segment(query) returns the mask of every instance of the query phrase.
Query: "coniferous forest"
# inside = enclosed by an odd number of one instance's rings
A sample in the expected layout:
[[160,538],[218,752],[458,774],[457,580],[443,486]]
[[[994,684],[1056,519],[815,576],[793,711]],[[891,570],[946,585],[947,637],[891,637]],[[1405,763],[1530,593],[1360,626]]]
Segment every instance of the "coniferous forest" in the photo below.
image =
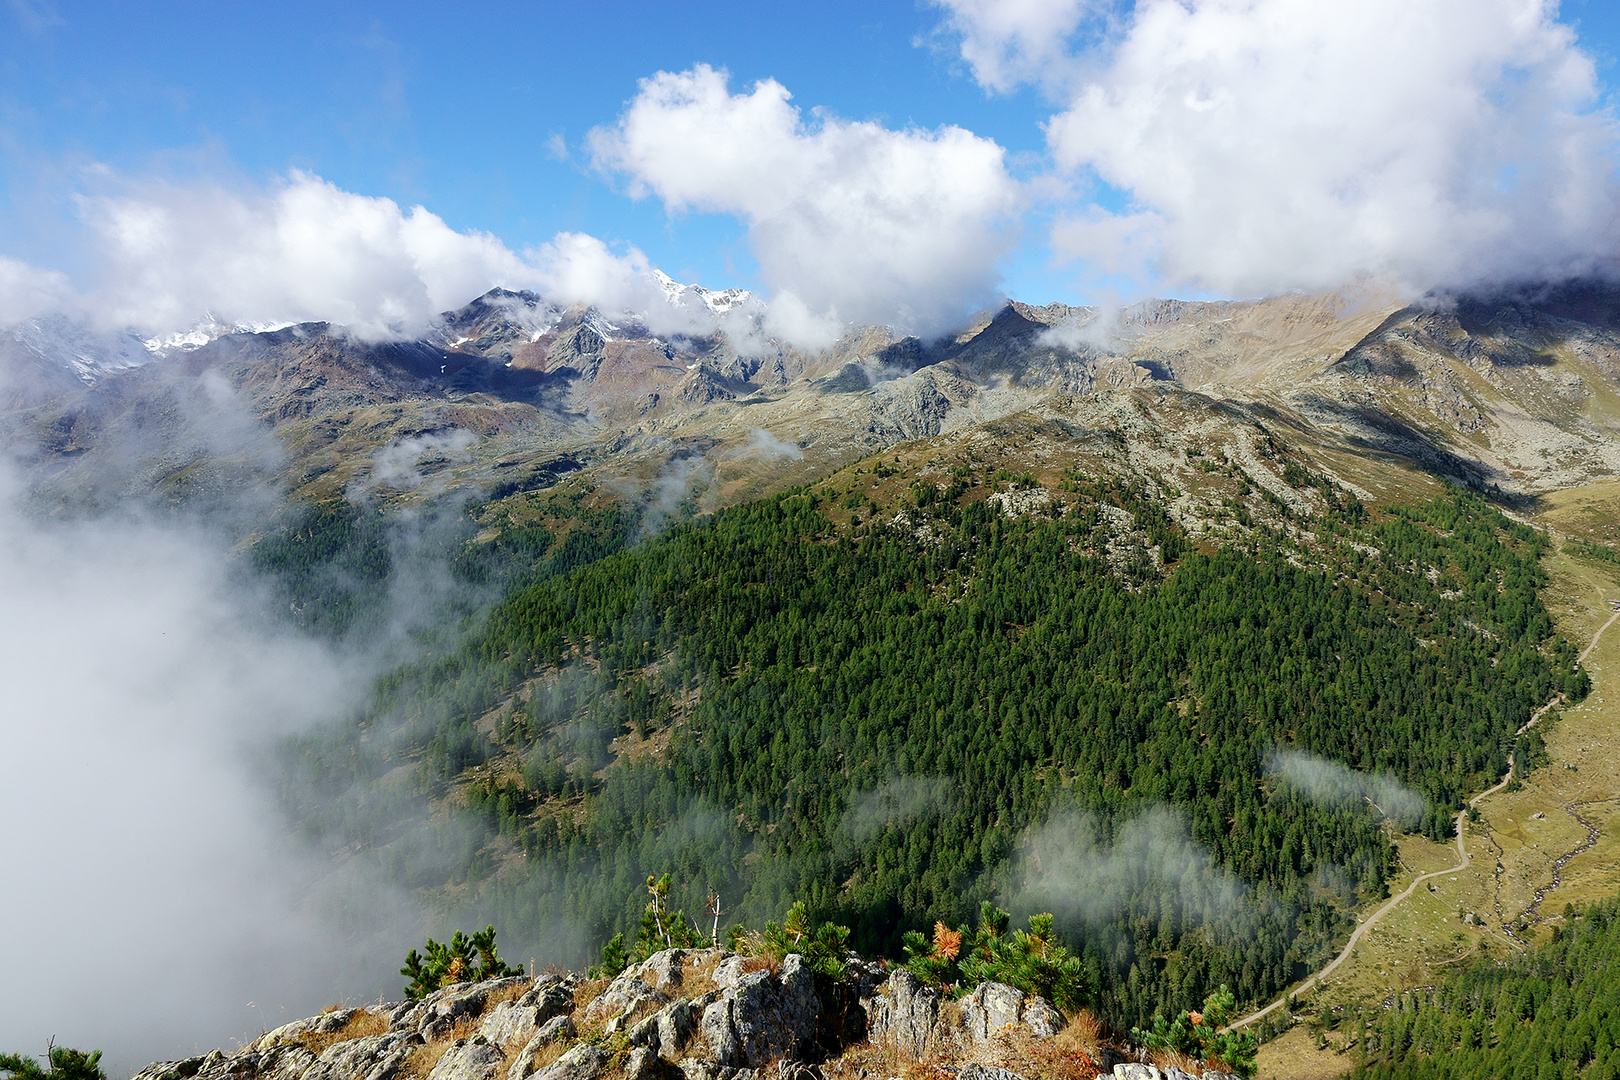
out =
[[[342,728],[288,747],[285,797],[311,837],[368,851],[399,880],[498,924],[512,954],[579,963],[637,922],[649,874],[671,874],[670,905],[699,920],[712,894],[725,919],[757,925],[802,899],[815,917],[849,925],[854,948],[899,957],[905,931],[968,923],[983,901],[1056,914],[1058,934],[1084,959],[1099,1012],[1118,1026],[1147,1025],[1155,1013],[1193,1007],[1222,983],[1246,1003],[1271,996],[1330,956],[1348,931],[1350,905],[1383,895],[1393,828],[1370,799],[1329,798],[1269,769],[1276,752],[1291,750],[1406,785],[1427,808],[1404,825],[1444,839],[1464,798],[1501,778],[1525,718],[1557,692],[1578,700],[1587,683],[1538,598],[1544,537],[1462,492],[1413,508],[1373,510],[1339,499],[1304,538],[1258,529],[1245,544],[1198,549],[1142,488],[1076,478],[1044,511],[1010,518],[996,504],[918,489],[906,528],[834,526],[825,494],[801,490],[681,524],[661,536],[532,582],[496,606],[462,643],[381,679],[371,706]],[[1124,556],[1108,529],[1123,516],[1133,528]]]
[[1551,941],[1504,962],[1482,958],[1432,990],[1402,994],[1386,1009],[1367,1010],[1353,1018],[1364,1061],[1355,1074],[1357,1080],[1547,1080],[1553,1078],[1608,1080],[1620,1075],[1620,899],[1612,899],[1578,912],[1567,910],[1565,924],[1555,929]]

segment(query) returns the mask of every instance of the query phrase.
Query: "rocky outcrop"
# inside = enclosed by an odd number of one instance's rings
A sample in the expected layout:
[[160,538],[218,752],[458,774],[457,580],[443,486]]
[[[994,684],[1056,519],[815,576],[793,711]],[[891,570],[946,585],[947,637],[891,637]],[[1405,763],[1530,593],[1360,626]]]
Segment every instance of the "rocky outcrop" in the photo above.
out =
[[939,1023],[940,997],[935,991],[925,987],[905,968],[894,970],[878,994],[866,1004],[870,1037],[875,1041],[887,1042],[909,1057],[921,1058],[932,1048]]
[[734,986],[723,990],[719,999],[706,1006],[698,1028],[709,1052],[707,1058],[722,1065],[756,1067],[773,1057],[796,1061],[815,1054],[820,1002],[815,989],[813,974],[799,956],[788,956],[778,976],[763,970],[743,975]]
[[1162,1071],[1153,1065],[1137,1063],[1123,1063],[1115,1065],[1112,1074],[1115,1080],[1242,1080],[1237,1075],[1208,1070],[1199,1075],[1189,1074],[1174,1066]]
[[[920,983],[909,970],[851,956],[838,984],[817,976],[800,956],[790,955],[778,965],[721,951],[669,949],[631,967],[610,982],[589,984],[572,975],[549,974],[456,984],[414,1001],[330,1012],[270,1030],[233,1056],[218,1051],[180,1061],[154,1063],[132,1080],[597,1080],[820,1080],[872,1065],[859,1057],[929,1063],[965,1080],[1034,1080],[1041,1067],[1020,1065],[1022,1049],[1059,1033],[1064,1019],[1043,999],[1006,984],[986,982],[948,1007],[943,993]],[[1230,1080],[1216,1072],[1197,1077],[1121,1059],[1103,1046],[1099,1067],[1117,1080]]]
[[1023,1026],[1032,1035],[1039,1037],[1055,1036],[1063,1025],[1063,1017],[1040,996],[1029,996],[1009,985],[991,982],[982,984],[960,1002],[969,1036],[977,1043],[987,1042],[994,1034]]

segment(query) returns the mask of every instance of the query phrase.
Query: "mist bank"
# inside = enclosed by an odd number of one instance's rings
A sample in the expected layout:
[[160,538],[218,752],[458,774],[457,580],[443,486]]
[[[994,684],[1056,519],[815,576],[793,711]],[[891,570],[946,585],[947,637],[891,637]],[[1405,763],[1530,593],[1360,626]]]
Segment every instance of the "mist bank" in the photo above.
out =
[[401,947],[423,924],[408,901],[380,883],[315,860],[287,836],[262,771],[266,748],[289,733],[321,722],[356,703],[366,686],[364,667],[327,645],[263,619],[263,595],[245,584],[216,533],[132,512],[46,524],[22,510],[23,481],[9,467],[0,477],[0,676],[8,690],[0,725],[0,755],[12,765],[0,799],[0,861],[22,880],[3,901],[15,976],[0,983],[0,1046],[41,1053],[46,1042],[104,1049],[112,1074],[237,1038],[343,999],[373,998],[392,985]]

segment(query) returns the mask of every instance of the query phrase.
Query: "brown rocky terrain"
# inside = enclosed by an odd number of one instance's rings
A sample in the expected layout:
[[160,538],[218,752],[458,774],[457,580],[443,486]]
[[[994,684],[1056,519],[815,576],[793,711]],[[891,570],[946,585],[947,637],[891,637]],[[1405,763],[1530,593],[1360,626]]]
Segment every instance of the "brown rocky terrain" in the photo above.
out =
[[1075,433],[1110,432],[1133,443],[1150,436],[1176,457],[1257,423],[1310,450],[1323,468],[1354,488],[1373,494],[1424,473],[1525,498],[1620,472],[1620,294],[1604,286],[1574,286],[1537,295],[1422,306],[1380,296],[1292,295],[1246,302],[1147,301],[1116,311],[1011,303],[934,344],[867,327],[815,356],[771,343],[758,355],[740,355],[721,331],[707,337],[660,337],[632,319],[612,322],[593,310],[552,308],[537,296],[496,291],[447,316],[441,330],[421,341],[369,344],[322,323],[227,336],[129,368],[112,367],[89,379],[11,340],[5,422],[64,491],[162,491],[181,495],[261,481],[298,498],[329,500],[364,486],[389,499],[467,485],[498,493],[546,487],[571,471],[643,491],[674,461],[697,461],[682,477],[705,508],[813,479],[900,442],[967,432],[1018,415],[1060,421]]

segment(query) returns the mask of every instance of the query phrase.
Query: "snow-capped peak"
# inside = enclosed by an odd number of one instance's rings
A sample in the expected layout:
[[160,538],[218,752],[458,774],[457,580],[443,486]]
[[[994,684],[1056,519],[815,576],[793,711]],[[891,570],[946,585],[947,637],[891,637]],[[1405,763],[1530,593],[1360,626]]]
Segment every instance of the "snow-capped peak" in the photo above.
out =
[[659,269],[653,269],[652,274],[671,306],[684,307],[690,297],[697,299],[712,313],[718,315],[724,314],[751,298],[751,293],[745,289],[735,288],[718,291],[709,290],[698,284],[681,284]]
[[201,347],[216,339],[238,333],[265,333],[283,329],[294,324],[289,321],[258,323],[224,323],[209,312],[189,330],[156,336],[144,340],[143,344],[149,352],[161,356],[173,351],[191,351]]
[[152,353],[132,331],[106,332],[93,329],[83,321],[58,314],[37,317],[12,326],[7,331],[12,338],[42,361],[66,367],[85,383],[93,383],[108,372],[136,367],[152,359]]

